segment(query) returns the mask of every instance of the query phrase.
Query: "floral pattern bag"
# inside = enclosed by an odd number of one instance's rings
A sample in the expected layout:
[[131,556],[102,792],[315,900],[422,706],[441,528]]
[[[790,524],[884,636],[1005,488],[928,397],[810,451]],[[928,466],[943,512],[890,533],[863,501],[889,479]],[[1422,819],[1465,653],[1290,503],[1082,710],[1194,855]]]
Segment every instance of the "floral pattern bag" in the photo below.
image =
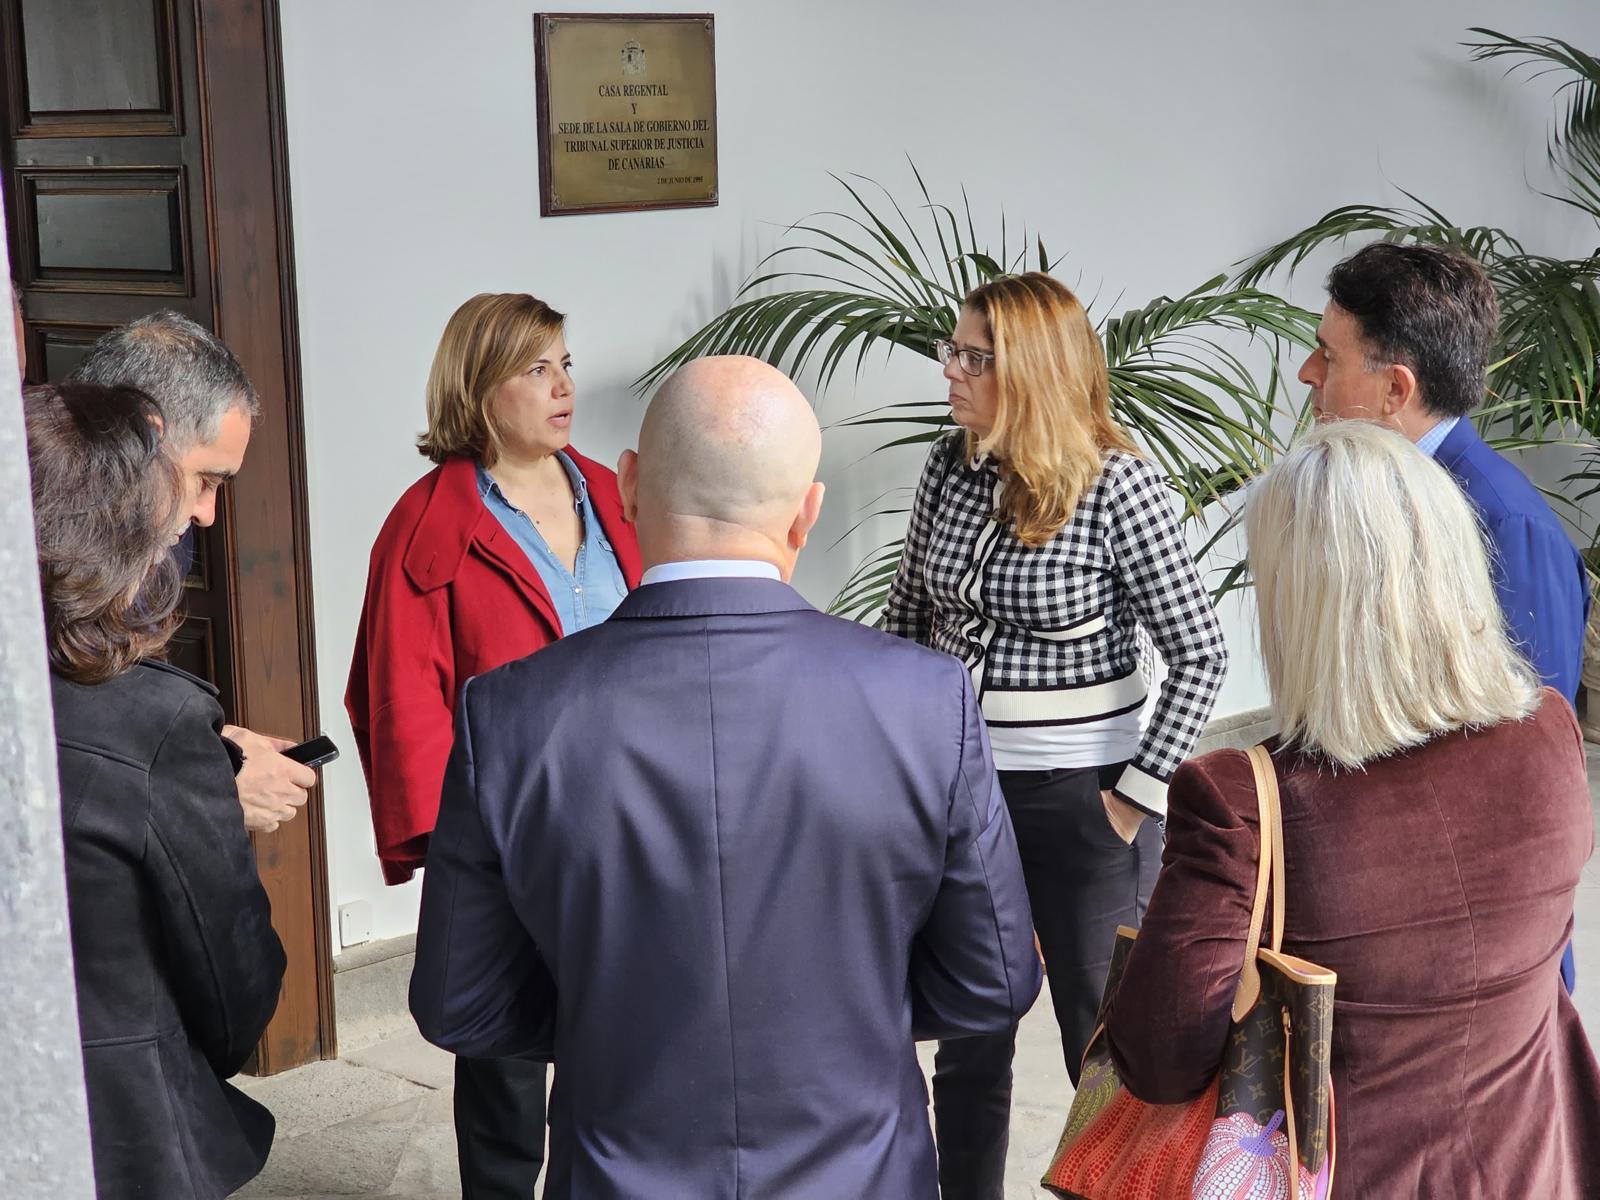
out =
[[[1283,838],[1276,772],[1264,745],[1249,751],[1257,790],[1261,852],[1244,965],[1233,1007],[1227,1047],[1218,1077],[1204,1095],[1183,1105],[1150,1105],[1136,1099],[1122,1086],[1103,1040],[1104,1012],[1121,979],[1136,931],[1119,929],[1101,1007],[1101,1022],[1086,1049],[1080,1082],[1057,1151],[1040,1184],[1056,1195],[1074,1200],[1328,1200],[1334,1173],[1334,1098],[1329,1070],[1335,973],[1282,953],[1284,874]],[[1270,895],[1272,918],[1268,945],[1261,945]]]

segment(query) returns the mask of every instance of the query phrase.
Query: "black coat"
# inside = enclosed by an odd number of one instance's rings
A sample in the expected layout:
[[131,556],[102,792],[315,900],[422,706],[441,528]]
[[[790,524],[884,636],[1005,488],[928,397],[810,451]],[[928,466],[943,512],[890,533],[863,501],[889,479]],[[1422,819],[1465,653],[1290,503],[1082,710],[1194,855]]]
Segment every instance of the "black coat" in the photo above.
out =
[[96,1180],[99,1197],[201,1200],[225,1196],[260,1172],[272,1140],[275,1120],[266,1109],[223,1081],[243,1066],[277,1005],[285,962],[243,823],[214,688],[166,664],[147,662],[102,685],[84,686],[52,675],[71,929]]

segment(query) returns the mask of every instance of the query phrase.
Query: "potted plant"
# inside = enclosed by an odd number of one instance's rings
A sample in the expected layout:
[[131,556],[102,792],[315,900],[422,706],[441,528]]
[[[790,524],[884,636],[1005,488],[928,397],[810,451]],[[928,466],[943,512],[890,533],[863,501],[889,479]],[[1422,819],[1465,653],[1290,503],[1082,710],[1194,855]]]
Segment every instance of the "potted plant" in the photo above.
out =
[[[848,361],[859,380],[875,347],[934,358],[934,342],[953,331],[963,298],[972,288],[1005,272],[1032,269],[1050,272],[1060,265],[1037,236],[1010,241],[1002,214],[998,245],[980,241],[964,190],[960,210],[934,200],[914,163],[911,168],[919,200],[910,213],[889,191],[865,177],[836,178],[850,201],[845,209],[813,215],[786,228],[784,244],[764,259],[729,309],[707,323],[635,381],[642,392],[694,356],[748,353],[794,374],[814,365],[824,388]],[[1190,519],[1203,519],[1215,504],[1263,469],[1283,443],[1285,402],[1284,347],[1313,345],[1316,316],[1252,285],[1232,284],[1221,274],[1176,297],[1163,296],[1099,319],[1110,372],[1111,400],[1117,416],[1161,467]],[[877,449],[932,441],[950,425],[943,397],[872,408],[844,420],[843,426],[880,426],[887,439]],[[901,554],[899,531],[860,561],[829,610],[867,621],[879,614]],[[905,500],[890,499],[868,517],[902,517]],[[1242,567],[1236,563],[1223,572],[1219,591],[1235,583]],[[1226,519],[1200,552],[1212,551],[1230,522]]]
[[[1584,500],[1600,492],[1600,399],[1594,392],[1600,373],[1600,247],[1572,259],[1532,252],[1512,233],[1495,227],[1457,225],[1436,208],[1406,192],[1415,208],[1349,205],[1334,210],[1250,260],[1235,278],[1237,286],[1256,287],[1277,269],[1291,271],[1322,245],[1375,231],[1386,239],[1452,245],[1479,259],[1496,290],[1501,308],[1500,346],[1489,377],[1490,397],[1475,417],[1485,438],[1500,449],[1520,449],[1562,443],[1586,449],[1579,468],[1562,479],[1576,494],[1546,491],[1554,503],[1573,518],[1590,544],[1585,556],[1592,578],[1600,574],[1600,536],[1581,507]],[[1517,38],[1482,27],[1469,30],[1483,40],[1465,43],[1475,61],[1508,60],[1508,71],[1563,78],[1556,94],[1557,110],[1546,153],[1561,186],[1547,198],[1583,212],[1600,233],[1600,59],[1554,37]],[[1600,606],[1591,609],[1583,680],[1586,702],[1581,704],[1586,735],[1600,741]]]

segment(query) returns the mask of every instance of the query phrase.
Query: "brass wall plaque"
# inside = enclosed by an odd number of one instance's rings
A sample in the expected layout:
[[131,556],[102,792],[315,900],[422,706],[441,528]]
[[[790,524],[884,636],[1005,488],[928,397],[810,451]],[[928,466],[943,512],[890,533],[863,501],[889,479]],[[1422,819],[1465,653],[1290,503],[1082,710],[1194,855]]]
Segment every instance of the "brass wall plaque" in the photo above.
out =
[[534,17],[542,216],[716,205],[718,193],[714,20],[710,14],[539,14]]

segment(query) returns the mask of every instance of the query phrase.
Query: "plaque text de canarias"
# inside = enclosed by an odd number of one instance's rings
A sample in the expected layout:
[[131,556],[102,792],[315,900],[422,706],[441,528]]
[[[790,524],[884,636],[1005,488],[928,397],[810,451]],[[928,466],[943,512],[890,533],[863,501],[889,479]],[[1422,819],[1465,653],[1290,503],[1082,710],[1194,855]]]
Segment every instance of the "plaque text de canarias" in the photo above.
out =
[[535,14],[535,56],[540,110],[538,116],[542,216],[717,204],[718,187],[717,136],[713,16],[706,14],[542,14]]

